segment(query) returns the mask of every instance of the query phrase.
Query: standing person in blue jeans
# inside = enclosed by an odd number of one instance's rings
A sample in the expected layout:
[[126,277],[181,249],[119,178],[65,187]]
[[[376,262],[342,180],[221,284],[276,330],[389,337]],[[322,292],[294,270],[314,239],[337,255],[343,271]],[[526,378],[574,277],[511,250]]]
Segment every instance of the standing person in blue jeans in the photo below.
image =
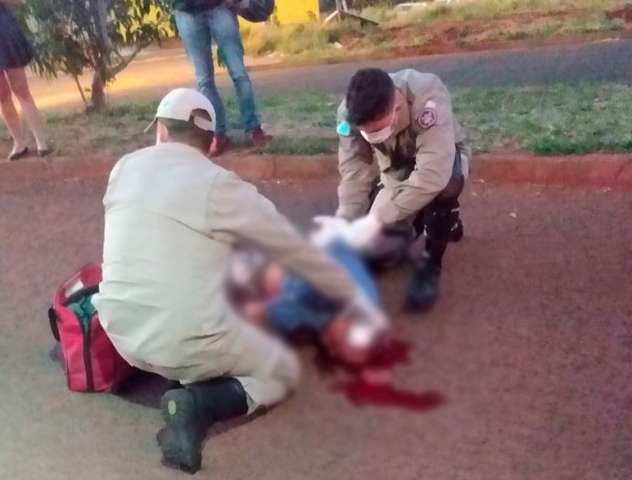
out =
[[199,89],[213,104],[217,117],[217,122],[215,138],[209,152],[211,156],[218,156],[229,147],[229,139],[226,133],[227,127],[225,108],[215,82],[211,43],[213,39],[222,53],[222,58],[228,70],[235,87],[238,100],[242,123],[250,140],[258,146],[266,143],[269,139],[262,129],[256,105],[253,87],[244,63],[244,51],[236,13],[225,5],[224,0],[173,0],[176,24],[188,56],[193,64]]

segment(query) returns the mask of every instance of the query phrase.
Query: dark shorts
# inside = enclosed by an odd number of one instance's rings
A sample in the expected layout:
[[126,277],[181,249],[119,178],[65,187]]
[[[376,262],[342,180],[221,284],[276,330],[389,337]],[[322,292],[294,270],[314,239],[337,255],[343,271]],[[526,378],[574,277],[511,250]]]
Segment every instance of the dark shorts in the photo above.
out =
[[0,70],[22,68],[29,64],[33,58],[33,52],[30,44],[21,29],[14,15],[4,6],[0,3]]

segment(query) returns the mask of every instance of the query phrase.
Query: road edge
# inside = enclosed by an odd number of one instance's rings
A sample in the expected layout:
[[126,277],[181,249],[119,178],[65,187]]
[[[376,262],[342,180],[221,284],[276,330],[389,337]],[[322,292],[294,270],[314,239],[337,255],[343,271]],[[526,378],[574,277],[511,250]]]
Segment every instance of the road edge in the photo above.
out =
[[[632,187],[632,153],[622,154],[598,154],[549,157],[536,156],[525,153],[492,153],[475,156],[472,167],[472,177],[479,180],[502,183],[527,183],[553,185]],[[306,181],[318,179],[334,179],[338,177],[335,155],[298,156],[278,155],[240,155],[232,154],[213,160],[218,164],[237,173],[246,180],[255,182],[269,180],[288,179]],[[80,159],[59,157],[51,160],[25,159],[15,162],[0,162],[0,186],[4,189],[18,189],[38,183],[100,178],[106,178],[116,161],[112,156],[99,155]]]

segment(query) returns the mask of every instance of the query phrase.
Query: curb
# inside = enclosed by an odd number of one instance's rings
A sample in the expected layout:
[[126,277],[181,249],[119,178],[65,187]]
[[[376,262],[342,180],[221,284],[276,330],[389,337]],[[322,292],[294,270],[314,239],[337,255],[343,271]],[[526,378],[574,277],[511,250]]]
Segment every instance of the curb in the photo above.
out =
[[107,176],[116,162],[114,157],[106,155],[91,155],[90,157],[80,159],[68,157],[59,157],[40,159],[32,157],[14,162],[0,162],[0,188],[12,190],[26,187],[41,183],[71,180],[81,178],[102,178]]
[[[632,154],[594,154],[582,156],[543,157],[520,153],[483,154],[475,156],[472,167],[473,178],[492,182],[507,183],[527,183],[551,185],[571,185],[632,187]],[[320,156],[264,156],[228,157],[220,159],[217,163],[240,174],[244,178],[252,181],[288,178],[300,180],[329,179],[338,178],[336,157],[331,155]]]
[[473,164],[473,177],[491,181],[514,183],[527,183],[551,185],[632,187],[632,154],[600,154],[557,156],[537,156],[521,153],[508,153],[506,154],[490,154],[475,156]]
[[[551,185],[571,185],[632,187],[632,154],[593,154],[582,156],[543,157],[521,153],[494,153],[475,156],[473,164],[473,178],[502,183],[529,183]],[[0,162],[0,188],[17,189],[39,183],[77,179],[106,178],[117,159],[111,156],[103,154],[80,159],[56,156],[53,160],[27,159],[16,162]],[[235,172],[248,181],[257,181],[281,179],[308,180],[336,179],[338,175],[335,155],[302,156],[234,155],[217,158],[216,163]]]

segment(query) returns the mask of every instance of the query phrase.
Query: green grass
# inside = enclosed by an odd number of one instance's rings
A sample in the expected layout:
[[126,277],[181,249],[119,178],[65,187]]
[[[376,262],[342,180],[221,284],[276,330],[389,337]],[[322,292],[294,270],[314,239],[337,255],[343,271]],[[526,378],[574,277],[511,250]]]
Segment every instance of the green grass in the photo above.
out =
[[[416,10],[404,15],[397,16],[393,14],[388,15],[386,20],[400,25],[409,23],[428,22],[439,20],[456,22],[477,19],[495,18],[520,13],[541,13],[574,10],[583,10],[601,12],[608,8],[620,5],[620,0],[477,0],[450,4],[438,2],[436,6],[430,5],[426,8]],[[365,9],[365,15],[375,14],[372,9]]]
[[[86,155],[94,152],[98,153],[106,151],[117,155],[151,143],[154,134],[143,132],[153,117],[159,100],[113,105],[107,112],[86,114],[78,111],[55,111],[45,113],[48,135],[54,146],[57,155]],[[0,121],[0,149],[5,150],[10,148],[7,131],[4,123]]]
[[[596,151],[613,152],[632,152],[632,131],[629,127],[629,113],[632,102],[632,87],[619,84],[563,83],[551,86],[510,87],[485,89],[477,88],[456,90],[453,94],[453,105],[457,117],[466,129],[475,151],[484,152],[521,148],[537,154],[583,154]],[[153,116],[157,101],[112,106],[106,113],[85,115],[80,113],[64,112],[47,114],[49,130],[58,153],[65,155],[85,155],[106,151],[117,156],[153,142],[153,134],[142,132]],[[261,113],[267,128],[276,138],[260,152],[270,154],[308,154],[331,153],[336,151],[335,114],[339,98],[332,95],[312,93],[299,93],[285,96],[268,96],[259,98]],[[239,133],[238,111],[234,100],[230,99],[227,104],[232,136],[238,146],[247,146],[243,134]],[[5,152],[10,146],[9,141],[1,141],[0,146]],[[7,138],[5,126],[0,123],[0,136]]]
[[[612,152],[632,152],[632,131],[629,127],[629,111],[632,104],[632,87],[618,84],[586,83],[562,83],[554,86],[461,89],[454,92],[453,104],[456,116],[465,127],[475,151],[482,152],[518,148],[542,155],[584,154],[597,151]],[[270,97],[262,99],[264,119],[273,125],[284,124],[282,138],[269,146],[267,153],[330,153],[335,151],[335,111],[338,99],[332,95],[303,94],[289,97]],[[300,132],[318,131],[319,135],[307,136]]]
[[260,153],[274,155],[307,155],[330,154],[337,152],[337,140],[333,137],[324,138],[322,137],[312,137],[304,138],[293,136],[276,136],[270,143],[260,150]]
[[550,18],[541,20],[533,23],[517,24],[513,25],[509,28],[489,31],[485,40],[518,40],[539,38],[540,39],[550,38],[556,36],[585,36],[593,34],[612,32],[616,32],[621,28],[620,24],[607,18],[600,14],[595,16],[573,19]]
[[270,55],[279,56],[301,62],[339,61],[349,56],[349,45],[352,45],[353,53],[359,55],[388,40],[388,30],[373,26],[361,26],[355,21],[342,21],[325,25],[315,22],[302,25],[259,25],[242,27],[242,38],[246,54],[254,57],[258,57]]
[[558,154],[583,154],[596,151],[623,152],[632,150],[632,131],[629,127],[629,107],[632,103],[632,87],[618,84],[583,84],[559,84],[554,86],[486,89],[470,89],[457,92],[453,102],[456,115],[466,127],[473,146],[479,151],[491,151],[516,146],[537,154],[549,155]]

